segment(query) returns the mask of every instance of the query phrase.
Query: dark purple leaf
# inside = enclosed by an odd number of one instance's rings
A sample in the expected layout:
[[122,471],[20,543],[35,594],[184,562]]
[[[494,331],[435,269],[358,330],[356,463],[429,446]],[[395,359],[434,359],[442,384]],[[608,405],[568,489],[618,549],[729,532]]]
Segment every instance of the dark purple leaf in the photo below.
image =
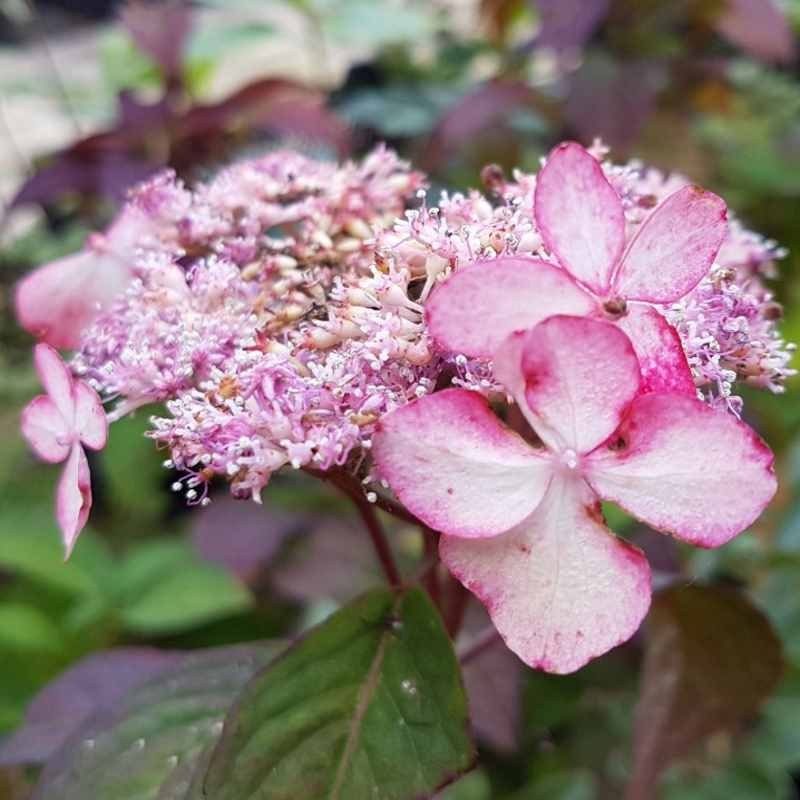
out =
[[76,195],[107,198],[117,205],[123,200],[129,187],[153,174],[161,165],[139,160],[126,153],[104,148],[92,148],[70,149],[57,154],[31,176],[20,188],[10,204],[12,208],[31,203],[47,206],[55,203],[67,195]]
[[129,0],[120,12],[120,21],[127,30],[140,50],[147,54],[161,69],[167,80],[173,80],[179,77],[185,48],[192,26],[192,11],[183,0],[173,0],[155,3],[142,0]]
[[655,597],[647,623],[646,651],[639,698],[634,719],[634,764],[627,800],[647,800],[653,797],[660,773],[673,761],[689,753],[709,735],[720,730],[735,730],[753,716],[775,688],[781,676],[783,666],[780,642],[766,618],[738,591],[718,587],[687,586],[668,589]]
[[[518,749],[522,706],[521,699],[523,664],[506,646],[497,634],[490,643],[462,666],[462,675],[469,702],[471,722],[477,738],[499,753],[512,753]],[[488,616],[482,608],[473,603],[466,618],[464,641],[468,648],[471,640],[484,634],[491,624]]]
[[205,795],[187,793],[197,765],[204,764],[205,755],[221,733],[224,715],[240,690],[253,674],[286,647],[283,641],[269,641],[181,653],[178,662],[139,684],[97,712],[75,731],[44,767],[33,797],[37,800],[143,799],[180,800]]
[[265,79],[249,84],[218,104],[193,106],[184,112],[171,96],[152,104],[144,104],[127,94],[121,95],[117,124],[109,130],[88,137],[55,154],[20,189],[10,205],[15,207],[25,203],[53,204],[65,196],[75,195],[84,199],[106,199],[118,204],[130,186],[167,165],[188,177],[201,166],[221,162],[230,150],[253,141],[294,139],[331,148],[341,156],[349,150],[349,131],[346,125],[325,106],[325,94],[284,79]]
[[157,131],[166,126],[172,115],[168,101],[164,98],[154,103],[145,103],[139,100],[134,93],[128,90],[122,90],[118,96],[117,128],[123,131]]
[[22,726],[0,744],[0,765],[46,762],[78,728],[93,714],[116,703],[124,694],[178,662],[183,654],[143,647],[130,647],[111,650],[88,656],[63,673],[38,693],[29,706]]
[[541,17],[540,31],[536,40],[538,44],[558,50],[582,47],[606,16],[609,6],[609,0],[535,0],[534,4]]
[[769,62],[786,63],[790,62],[796,57],[796,42],[790,25],[783,13],[772,0],[727,0],[723,12],[716,17],[715,25],[719,33],[733,44],[740,47],[755,57]]
[[225,497],[214,502],[207,508],[195,513],[191,536],[194,547],[203,559],[220,565],[244,581],[252,584],[277,553],[287,536],[293,536],[306,530],[312,524],[310,516],[276,511],[251,502],[244,502]]
[[383,583],[382,575],[366,533],[358,520],[344,520],[327,518],[312,529],[308,536],[298,538],[270,573],[274,584],[286,596],[302,600],[326,599],[344,603],[363,590]]
[[632,542],[643,551],[654,575],[654,583],[658,580],[668,580],[673,583],[675,578],[680,572],[681,566],[675,539],[653,530],[643,524],[635,525]]
[[443,116],[437,124],[424,151],[424,159],[428,165],[436,165],[440,160],[470,144],[481,134],[488,132],[496,132],[498,128],[506,126],[509,116],[518,110],[533,110],[545,116],[552,116],[553,111],[550,105],[538,92],[521,81],[496,79],[482,84],[455,103]]
[[179,119],[176,126],[176,145],[172,155],[179,161],[188,160],[199,146],[202,151],[209,149],[205,138],[234,135],[240,138],[244,134],[256,132],[273,138],[292,137],[333,148],[341,156],[349,150],[350,138],[349,129],[343,121],[325,106],[326,98],[323,93],[288,80],[271,78],[252,82],[218,104],[194,106]]
[[565,114],[568,122],[574,129],[579,139],[588,143],[596,137],[600,137],[613,148],[624,149],[633,144],[653,109],[656,96],[663,79],[662,68],[655,62],[615,62],[604,56],[590,56],[570,79],[570,89],[565,106]]

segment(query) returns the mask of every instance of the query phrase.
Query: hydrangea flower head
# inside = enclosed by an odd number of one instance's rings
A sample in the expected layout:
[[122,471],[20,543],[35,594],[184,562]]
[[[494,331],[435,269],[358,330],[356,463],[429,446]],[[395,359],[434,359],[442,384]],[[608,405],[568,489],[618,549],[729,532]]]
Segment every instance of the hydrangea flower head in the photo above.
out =
[[107,423],[105,413],[96,392],[83,382],[74,379],[56,351],[49,345],[42,343],[36,346],[34,356],[36,368],[47,394],[35,397],[25,408],[22,415],[22,433],[36,454],[43,460],[50,463],[66,462],[58,486],[56,500],[56,517],[61,530],[68,556],[78,536],[87,521],[92,502],[89,468],[83,447],[98,450],[105,446],[107,437]]
[[[597,159],[576,143],[564,143],[553,151],[537,179],[534,200],[534,216],[546,250],[559,267],[541,259],[499,258],[454,275],[442,297],[433,297],[428,309],[431,334],[450,350],[457,338],[467,354],[487,356],[514,329],[533,325],[552,313],[583,314],[614,320],[629,335],[640,362],[647,390],[678,390],[694,395],[694,383],[678,336],[652,304],[670,304],[684,297],[707,275],[727,232],[727,209],[721,198],[696,186],[685,186],[673,193],[629,237],[622,199],[605,175]],[[474,298],[486,291],[493,292],[492,310],[490,318],[467,323],[464,318]],[[473,332],[468,339],[464,334],[465,323]]]
[[383,418],[372,449],[380,472],[406,506],[431,527],[442,532],[440,555],[453,574],[482,600],[508,646],[530,665],[554,672],[571,672],[633,635],[650,605],[650,571],[642,552],[612,535],[605,525],[598,501],[610,499],[647,524],[704,548],[726,543],[755,520],[776,491],[771,452],[744,423],[693,398],[677,393],[644,392],[638,359],[626,335],[611,322],[559,315],[550,317],[531,330],[512,333],[494,353],[495,373],[517,403],[540,443],[534,446],[499,421],[479,393],[447,388],[394,411]]
[[[83,252],[34,270],[18,287],[17,308],[22,325],[48,343],[76,350],[70,369],[107,402],[109,423],[146,404],[161,403],[165,411],[151,419],[150,437],[170,451],[164,466],[179,473],[171,486],[193,504],[207,505],[212,481],[225,480],[234,496],[259,500],[273,473],[283,468],[343,471],[373,499],[380,498],[370,446],[380,418],[439,388],[454,385],[490,398],[507,388],[496,350],[511,332],[531,328],[554,313],[604,321],[627,334],[638,357],[642,391],[678,392],[739,414],[735,386],[744,382],[779,392],[790,370],[790,349],[777,332],[778,308],[761,281],[781,249],[736,224],[726,226],[723,201],[640,164],[612,165],[601,148],[557,147],[539,175],[516,172],[510,181],[497,169],[487,171],[492,198],[478,191],[441,195],[436,205],[428,205],[424,176],[381,146],[360,161],[336,164],[282,149],[233,164],[203,182],[187,187],[169,170],[130,191],[129,200],[107,232],[91,236]],[[86,509],[82,501],[64,529],[70,543]],[[83,449],[57,452],[80,461]],[[69,482],[88,491],[88,477]]]

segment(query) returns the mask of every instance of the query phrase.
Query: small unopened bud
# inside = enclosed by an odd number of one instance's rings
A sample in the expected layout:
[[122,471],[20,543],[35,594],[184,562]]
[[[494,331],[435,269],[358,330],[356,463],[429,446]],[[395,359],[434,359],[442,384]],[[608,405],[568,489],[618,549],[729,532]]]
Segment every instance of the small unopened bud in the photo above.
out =
[[357,288],[351,288],[347,290],[346,297],[349,304],[370,308],[374,308],[379,305],[374,297],[365,290]]
[[396,284],[390,284],[389,286],[378,288],[377,293],[382,303],[388,306],[404,307],[409,305],[409,299],[406,293]]
[[344,226],[345,231],[351,236],[355,238],[364,240],[372,238],[372,231],[369,225],[361,218],[352,218]]
[[358,239],[350,237],[342,237],[337,241],[336,246],[337,251],[344,253],[351,253],[356,252],[362,248],[362,241]]
[[236,379],[231,376],[224,376],[219,384],[218,393],[223,399],[228,399],[238,394],[239,388]]
[[341,319],[336,322],[334,330],[340,338],[359,338],[365,334],[360,327],[354,322],[348,319]]
[[527,253],[535,252],[537,250],[542,246],[542,239],[535,231],[528,231],[521,236],[517,247],[517,251]]
[[280,355],[285,355],[289,353],[290,349],[287,345],[272,339],[270,339],[266,344],[264,348],[264,352]]
[[735,271],[731,268],[725,267],[717,269],[713,272],[711,277],[714,284],[718,286],[723,283],[730,283],[735,279],[736,275]]
[[327,298],[323,286],[319,283],[314,283],[307,286],[306,289],[311,298],[318,304],[321,305],[325,303]]
[[324,249],[331,249],[333,246],[333,242],[328,234],[321,230],[317,229],[311,237],[314,242]]
[[377,414],[356,412],[350,416],[350,421],[354,424],[360,427],[374,423],[378,419]]
[[781,304],[775,301],[766,303],[762,308],[761,313],[763,318],[770,321],[775,321],[780,320],[783,316],[783,308]]
[[434,278],[448,269],[450,265],[448,260],[436,254],[431,254],[426,260],[425,265],[427,277]]
[[388,179],[387,184],[391,189],[397,192],[403,192],[409,188],[411,180],[409,175],[405,173],[396,173]]
[[291,303],[286,305],[278,315],[280,319],[290,322],[293,322],[301,318],[306,312],[306,307],[295,303]]
[[431,361],[431,354],[426,342],[422,340],[409,344],[405,350],[405,357],[410,363],[416,366],[422,366]]
[[378,271],[384,273],[388,273],[390,270],[390,265],[389,258],[384,254],[379,251],[374,254],[375,267]]
[[275,267],[282,272],[286,271],[290,271],[294,269],[298,266],[297,260],[290,256],[281,254],[283,255],[276,255],[273,260]]
[[254,261],[244,266],[241,271],[241,276],[244,281],[251,281],[258,277],[261,272],[262,266],[261,261]]
[[494,162],[483,167],[480,173],[481,181],[488,191],[500,194],[506,183],[506,177],[503,168]]
[[307,341],[309,346],[318,349],[327,349],[336,345],[340,342],[340,337],[330,332],[319,327],[315,327],[307,333]]
[[489,234],[488,241],[488,246],[492,248],[497,253],[501,252],[505,247],[506,241],[504,236],[498,231],[493,231]]

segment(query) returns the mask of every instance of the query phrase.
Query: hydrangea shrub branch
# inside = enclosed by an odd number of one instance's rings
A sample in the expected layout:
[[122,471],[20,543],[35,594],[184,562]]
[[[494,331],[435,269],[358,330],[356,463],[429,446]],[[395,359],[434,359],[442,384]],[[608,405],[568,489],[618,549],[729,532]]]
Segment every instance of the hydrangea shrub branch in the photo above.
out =
[[[237,499],[260,501],[273,473],[296,469],[327,479],[355,501],[390,584],[402,581],[374,508],[421,526],[452,575],[485,604],[501,637],[527,664],[557,673],[571,671],[633,635],[649,607],[650,573],[643,555],[606,528],[598,501],[612,500],[651,526],[701,547],[719,547],[752,524],[776,491],[770,451],[741,420],[740,385],[782,392],[793,350],[779,335],[780,308],[766,286],[784,252],[778,245],[747,230],[715,194],[637,162],[615,166],[602,146],[565,143],[554,149],[536,174],[485,169],[487,192],[445,193],[430,204],[424,176],[381,146],[356,163],[338,165],[282,150],[226,168],[207,182],[188,187],[168,171],[131,190],[127,203],[106,231],[92,235],[81,252],[38,268],[17,286],[16,305],[20,323],[37,338],[36,364],[47,394],[33,400],[23,413],[23,431],[37,455],[51,463],[66,460],[56,512],[69,553],[90,512],[91,489],[84,447],[101,449],[110,423],[148,404],[162,404],[149,433],[175,474],[172,487],[192,505],[208,505],[212,481],[226,482]],[[433,567],[423,580],[444,596]],[[74,351],[67,369],[53,347]]]

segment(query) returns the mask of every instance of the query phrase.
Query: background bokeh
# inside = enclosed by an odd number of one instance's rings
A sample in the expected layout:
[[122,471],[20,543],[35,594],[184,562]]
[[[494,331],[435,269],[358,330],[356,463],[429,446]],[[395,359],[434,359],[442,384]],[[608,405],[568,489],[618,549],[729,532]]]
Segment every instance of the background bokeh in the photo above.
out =
[[[12,312],[13,283],[31,267],[79,247],[88,232],[108,222],[129,184],[169,165],[188,180],[204,178],[229,161],[285,143],[331,159],[360,153],[384,140],[430,174],[434,190],[478,187],[480,167],[487,162],[532,170],[556,141],[602,137],[616,161],[634,157],[682,173],[721,194],[748,226],[789,248],[772,286],[785,309],[785,338],[800,342],[800,1],[784,0],[204,0],[197,5],[0,0],[0,198],[6,203],[0,231],[0,737],[18,729],[29,702],[53,677],[82,658],[115,647],[133,647],[119,662],[145,669],[155,652],[291,635],[320,619],[358,590],[380,580],[363,538],[338,501],[310,480],[280,476],[265,494],[265,508],[218,498],[208,510],[190,513],[169,490],[170,476],[147,438],[148,410],[114,425],[108,448],[94,458],[95,509],[72,559],[65,565],[50,506],[58,469],[35,462],[18,433],[19,410],[39,388],[30,363],[31,340],[17,328]],[[582,800],[620,797],[633,767],[633,739],[646,729],[661,762],[666,800],[786,800],[800,796],[800,403],[792,383],[785,395],[745,394],[746,417],[775,449],[781,481],[779,497],[753,530],[719,551],[690,551],[617,519],[624,532],[647,549],[661,583],[694,587],[680,602],[664,591],[645,634],[573,676],[557,677],[530,672],[502,650],[487,651],[466,674],[482,756],[477,770],[446,791],[447,800]],[[125,684],[117,662],[100,660],[93,688],[58,693],[0,755],[0,800],[25,798],[35,771],[18,763],[42,760],[103,691]],[[410,564],[420,555],[417,537],[398,528],[393,541]],[[777,690],[769,678],[773,630],[781,642],[784,668]],[[706,631],[728,631],[732,644],[719,647]],[[728,666],[747,665],[730,680]]]

